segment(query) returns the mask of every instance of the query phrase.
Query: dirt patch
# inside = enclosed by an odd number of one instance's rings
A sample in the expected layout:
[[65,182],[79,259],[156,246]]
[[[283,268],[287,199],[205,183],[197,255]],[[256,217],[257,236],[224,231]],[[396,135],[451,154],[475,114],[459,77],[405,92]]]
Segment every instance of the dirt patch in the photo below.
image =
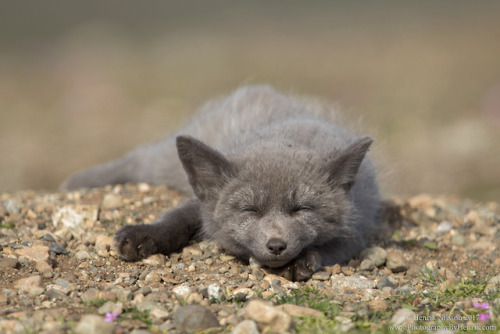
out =
[[[405,326],[406,330],[425,331],[430,326],[483,326],[499,328],[500,280],[499,207],[497,203],[479,204],[457,199],[422,195],[406,199],[394,199],[386,203],[382,223],[389,227],[388,233],[357,258],[342,266],[325,267],[306,282],[291,282],[267,272],[255,263],[244,263],[225,253],[213,242],[205,241],[188,246],[181,252],[168,256],[156,255],[137,263],[125,262],[118,258],[112,247],[112,234],[124,224],[150,223],[163,211],[179,204],[184,198],[170,189],[142,184],[120,186],[66,193],[36,193],[31,191],[0,195],[0,332],[87,333],[98,330],[103,333],[146,332],[187,332],[215,326],[211,331],[249,333],[266,330],[290,332],[309,332],[314,328],[333,331],[374,330],[392,331],[394,326]],[[259,312],[267,308],[275,316],[262,318]],[[187,320],[194,311],[198,322],[191,329],[192,321]],[[184,308],[188,305],[199,305],[204,308]],[[250,304],[251,299],[265,304]]]

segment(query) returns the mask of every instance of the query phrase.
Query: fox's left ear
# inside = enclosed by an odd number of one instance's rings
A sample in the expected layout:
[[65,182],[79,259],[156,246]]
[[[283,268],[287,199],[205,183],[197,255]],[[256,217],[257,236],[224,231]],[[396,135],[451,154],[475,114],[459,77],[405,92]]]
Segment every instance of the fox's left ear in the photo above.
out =
[[357,140],[347,148],[339,153],[336,154],[333,160],[329,165],[329,180],[333,185],[342,187],[347,192],[351,189],[354,184],[357,173],[362,162],[373,141],[372,137],[364,137]]
[[229,161],[225,158],[223,154],[194,138],[189,136],[179,136],[175,139],[179,157],[186,172],[190,183],[196,195],[200,200],[204,200],[215,195],[218,189],[224,185],[228,179],[236,174],[236,167]]

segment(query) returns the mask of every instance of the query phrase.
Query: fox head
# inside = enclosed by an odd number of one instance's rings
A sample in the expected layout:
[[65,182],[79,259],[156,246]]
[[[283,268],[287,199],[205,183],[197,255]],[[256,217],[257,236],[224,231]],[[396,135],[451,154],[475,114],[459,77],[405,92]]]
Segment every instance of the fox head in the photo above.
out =
[[320,246],[326,242],[336,238],[349,236],[352,231],[349,223],[353,214],[350,190],[354,186],[361,163],[373,140],[369,137],[360,138],[342,150],[332,148],[331,152],[326,154],[291,145],[264,143],[246,148],[238,152],[226,156],[198,140],[188,136],[178,136],[176,143],[179,157],[195,194],[200,199],[204,233],[216,241],[229,252],[244,258],[253,257],[263,265],[270,267],[281,267],[293,260],[306,249]]

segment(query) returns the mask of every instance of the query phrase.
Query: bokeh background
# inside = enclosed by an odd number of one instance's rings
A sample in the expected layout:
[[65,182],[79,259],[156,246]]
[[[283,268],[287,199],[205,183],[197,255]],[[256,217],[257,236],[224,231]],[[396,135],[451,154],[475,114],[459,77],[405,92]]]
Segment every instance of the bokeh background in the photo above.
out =
[[382,169],[384,190],[387,196],[403,196],[417,193],[448,194],[484,201],[500,200],[500,1],[421,0],[417,1],[153,1],[120,0],[100,1],[45,1],[0,1],[0,193],[28,189],[54,190],[71,172],[116,158],[137,145],[158,140],[177,127],[204,101],[246,84],[269,83],[286,92],[316,96],[334,102],[353,120],[362,119],[364,131],[376,138],[377,155]]

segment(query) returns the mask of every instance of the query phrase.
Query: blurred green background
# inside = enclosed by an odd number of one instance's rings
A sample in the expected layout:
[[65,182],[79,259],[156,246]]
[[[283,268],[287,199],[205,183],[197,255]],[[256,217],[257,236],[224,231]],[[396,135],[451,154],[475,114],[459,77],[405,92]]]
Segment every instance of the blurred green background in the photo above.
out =
[[55,189],[71,172],[116,158],[137,145],[164,138],[166,132],[177,127],[204,101],[245,84],[269,83],[286,92],[316,96],[335,102],[353,120],[361,119],[366,133],[375,137],[384,190],[387,196],[421,193],[451,194],[483,201],[500,199],[500,1],[131,1],[46,1],[0,1],[0,193],[28,189]]

